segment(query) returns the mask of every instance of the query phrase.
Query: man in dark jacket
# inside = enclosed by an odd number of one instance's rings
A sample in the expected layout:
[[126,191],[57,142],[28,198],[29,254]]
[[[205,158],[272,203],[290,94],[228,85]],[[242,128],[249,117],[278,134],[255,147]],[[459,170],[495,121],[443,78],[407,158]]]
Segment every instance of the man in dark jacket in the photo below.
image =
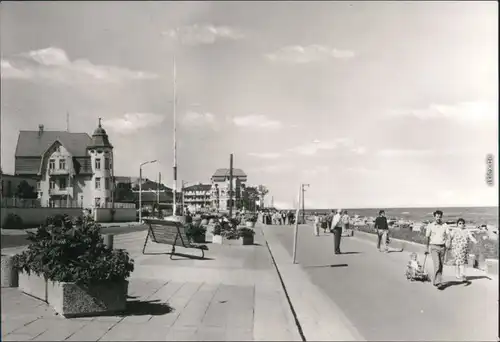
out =
[[[377,248],[380,252],[384,251],[388,253],[388,232],[389,232],[387,220],[385,216],[385,211],[380,209],[379,214],[379,215],[376,219],[374,228],[376,229],[377,233]],[[381,249],[381,243],[383,243],[384,249],[384,250]]]

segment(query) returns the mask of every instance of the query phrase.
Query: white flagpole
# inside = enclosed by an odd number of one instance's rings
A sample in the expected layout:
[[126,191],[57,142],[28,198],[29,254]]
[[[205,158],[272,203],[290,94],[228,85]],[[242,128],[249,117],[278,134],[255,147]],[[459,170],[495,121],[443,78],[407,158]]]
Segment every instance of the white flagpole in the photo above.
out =
[[298,219],[300,211],[301,195],[302,185],[300,185],[298,195],[297,208],[295,218],[295,226],[294,237],[293,256],[293,264],[297,263],[296,262],[296,251],[297,247],[298,229]]
[[176,215],[177,202],[176,198],[177,192],[177,156],[176,133],[176,104],[177,100],[176,85],[176,60],[174,54],[173,61],[173,98],[174,96],[173,103],[173,207],[172,205],[173,213],[174,218]]

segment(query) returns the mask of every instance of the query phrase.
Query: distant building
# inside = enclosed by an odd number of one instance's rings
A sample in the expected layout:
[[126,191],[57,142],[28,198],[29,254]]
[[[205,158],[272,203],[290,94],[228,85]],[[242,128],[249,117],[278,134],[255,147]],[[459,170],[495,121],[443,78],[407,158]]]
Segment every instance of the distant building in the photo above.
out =
[[195,212],[200,210],[206,208],[210,207],[212,202],[211,199],[211,193],[212,185],[199,183],[194,185],[189,186],[182,189],[183,199],[184,206],[188,208],[191,212]]
[[62,203],[70,203],[87,207],[105,207],[111,202],[112,190],[113,162],[113,147],[110,143],[106,131],[101,127],[101,119],[91,138],[87,133],[77,133],[61,131],[45,131],[43,125],[39,125],[39,131],[20,131],[15,154],[15,175],[37,178],[37,187],[38,197],[43,205],[58,206]]
[[[229,194],[230,184],[230,170],[227,168],[223,168],[215,170],[216,171],[211,178],[212,183],[211,186],[211,202],[212,208],[224,211],[229,209],[230,204],[229,200],[230,198]],[[232,207],[236,209],[241,207],[243,191],[247,180],[247,175],[240,169],[233,168],[233,192],[232,201],[233,203]]]

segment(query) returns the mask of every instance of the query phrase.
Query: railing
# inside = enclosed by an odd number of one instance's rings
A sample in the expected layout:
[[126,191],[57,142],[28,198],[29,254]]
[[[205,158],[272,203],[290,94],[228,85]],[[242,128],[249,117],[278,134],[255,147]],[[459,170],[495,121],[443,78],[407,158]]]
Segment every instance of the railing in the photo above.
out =
[[59,200],[52,200],[45,203],[45,205],[44,206],[42,202],[43,207],[60,208],[82,208],[82,204],[81,201],[75,200],[71,200],[61,199]]
[[68,187],[64,188],[59,188],[49,189],[49,195],[72,195],[73,193],[73,188],[71,187]]
[[64,168],[66,169],[48,169],[49,175],[69,175],[70,171],[71,170]]
[[9,198],[2,198],[1,203],[1,207],[4,208],[38,208],[42,207],[42,206],[39,199],[31,199]]
[[136,207],[135,203],[127,203],[115,202],[114,204],[109,202],[107,203],[101,203],[99,207],[98,205],[98,208],[105,208],[109,209],[113,208],[118,209],[123,209],[128,208],[128,209],[132,208],[136,208]]

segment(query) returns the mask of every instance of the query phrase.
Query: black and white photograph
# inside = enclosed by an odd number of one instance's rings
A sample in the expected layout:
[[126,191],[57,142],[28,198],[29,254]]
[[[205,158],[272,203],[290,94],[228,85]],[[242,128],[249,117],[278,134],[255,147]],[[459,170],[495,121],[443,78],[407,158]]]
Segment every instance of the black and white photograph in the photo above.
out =
[[497,1],[2,1],[0,5],[0,124],[1,328],[1,341],[498,341],[499,111],[499,6]]

